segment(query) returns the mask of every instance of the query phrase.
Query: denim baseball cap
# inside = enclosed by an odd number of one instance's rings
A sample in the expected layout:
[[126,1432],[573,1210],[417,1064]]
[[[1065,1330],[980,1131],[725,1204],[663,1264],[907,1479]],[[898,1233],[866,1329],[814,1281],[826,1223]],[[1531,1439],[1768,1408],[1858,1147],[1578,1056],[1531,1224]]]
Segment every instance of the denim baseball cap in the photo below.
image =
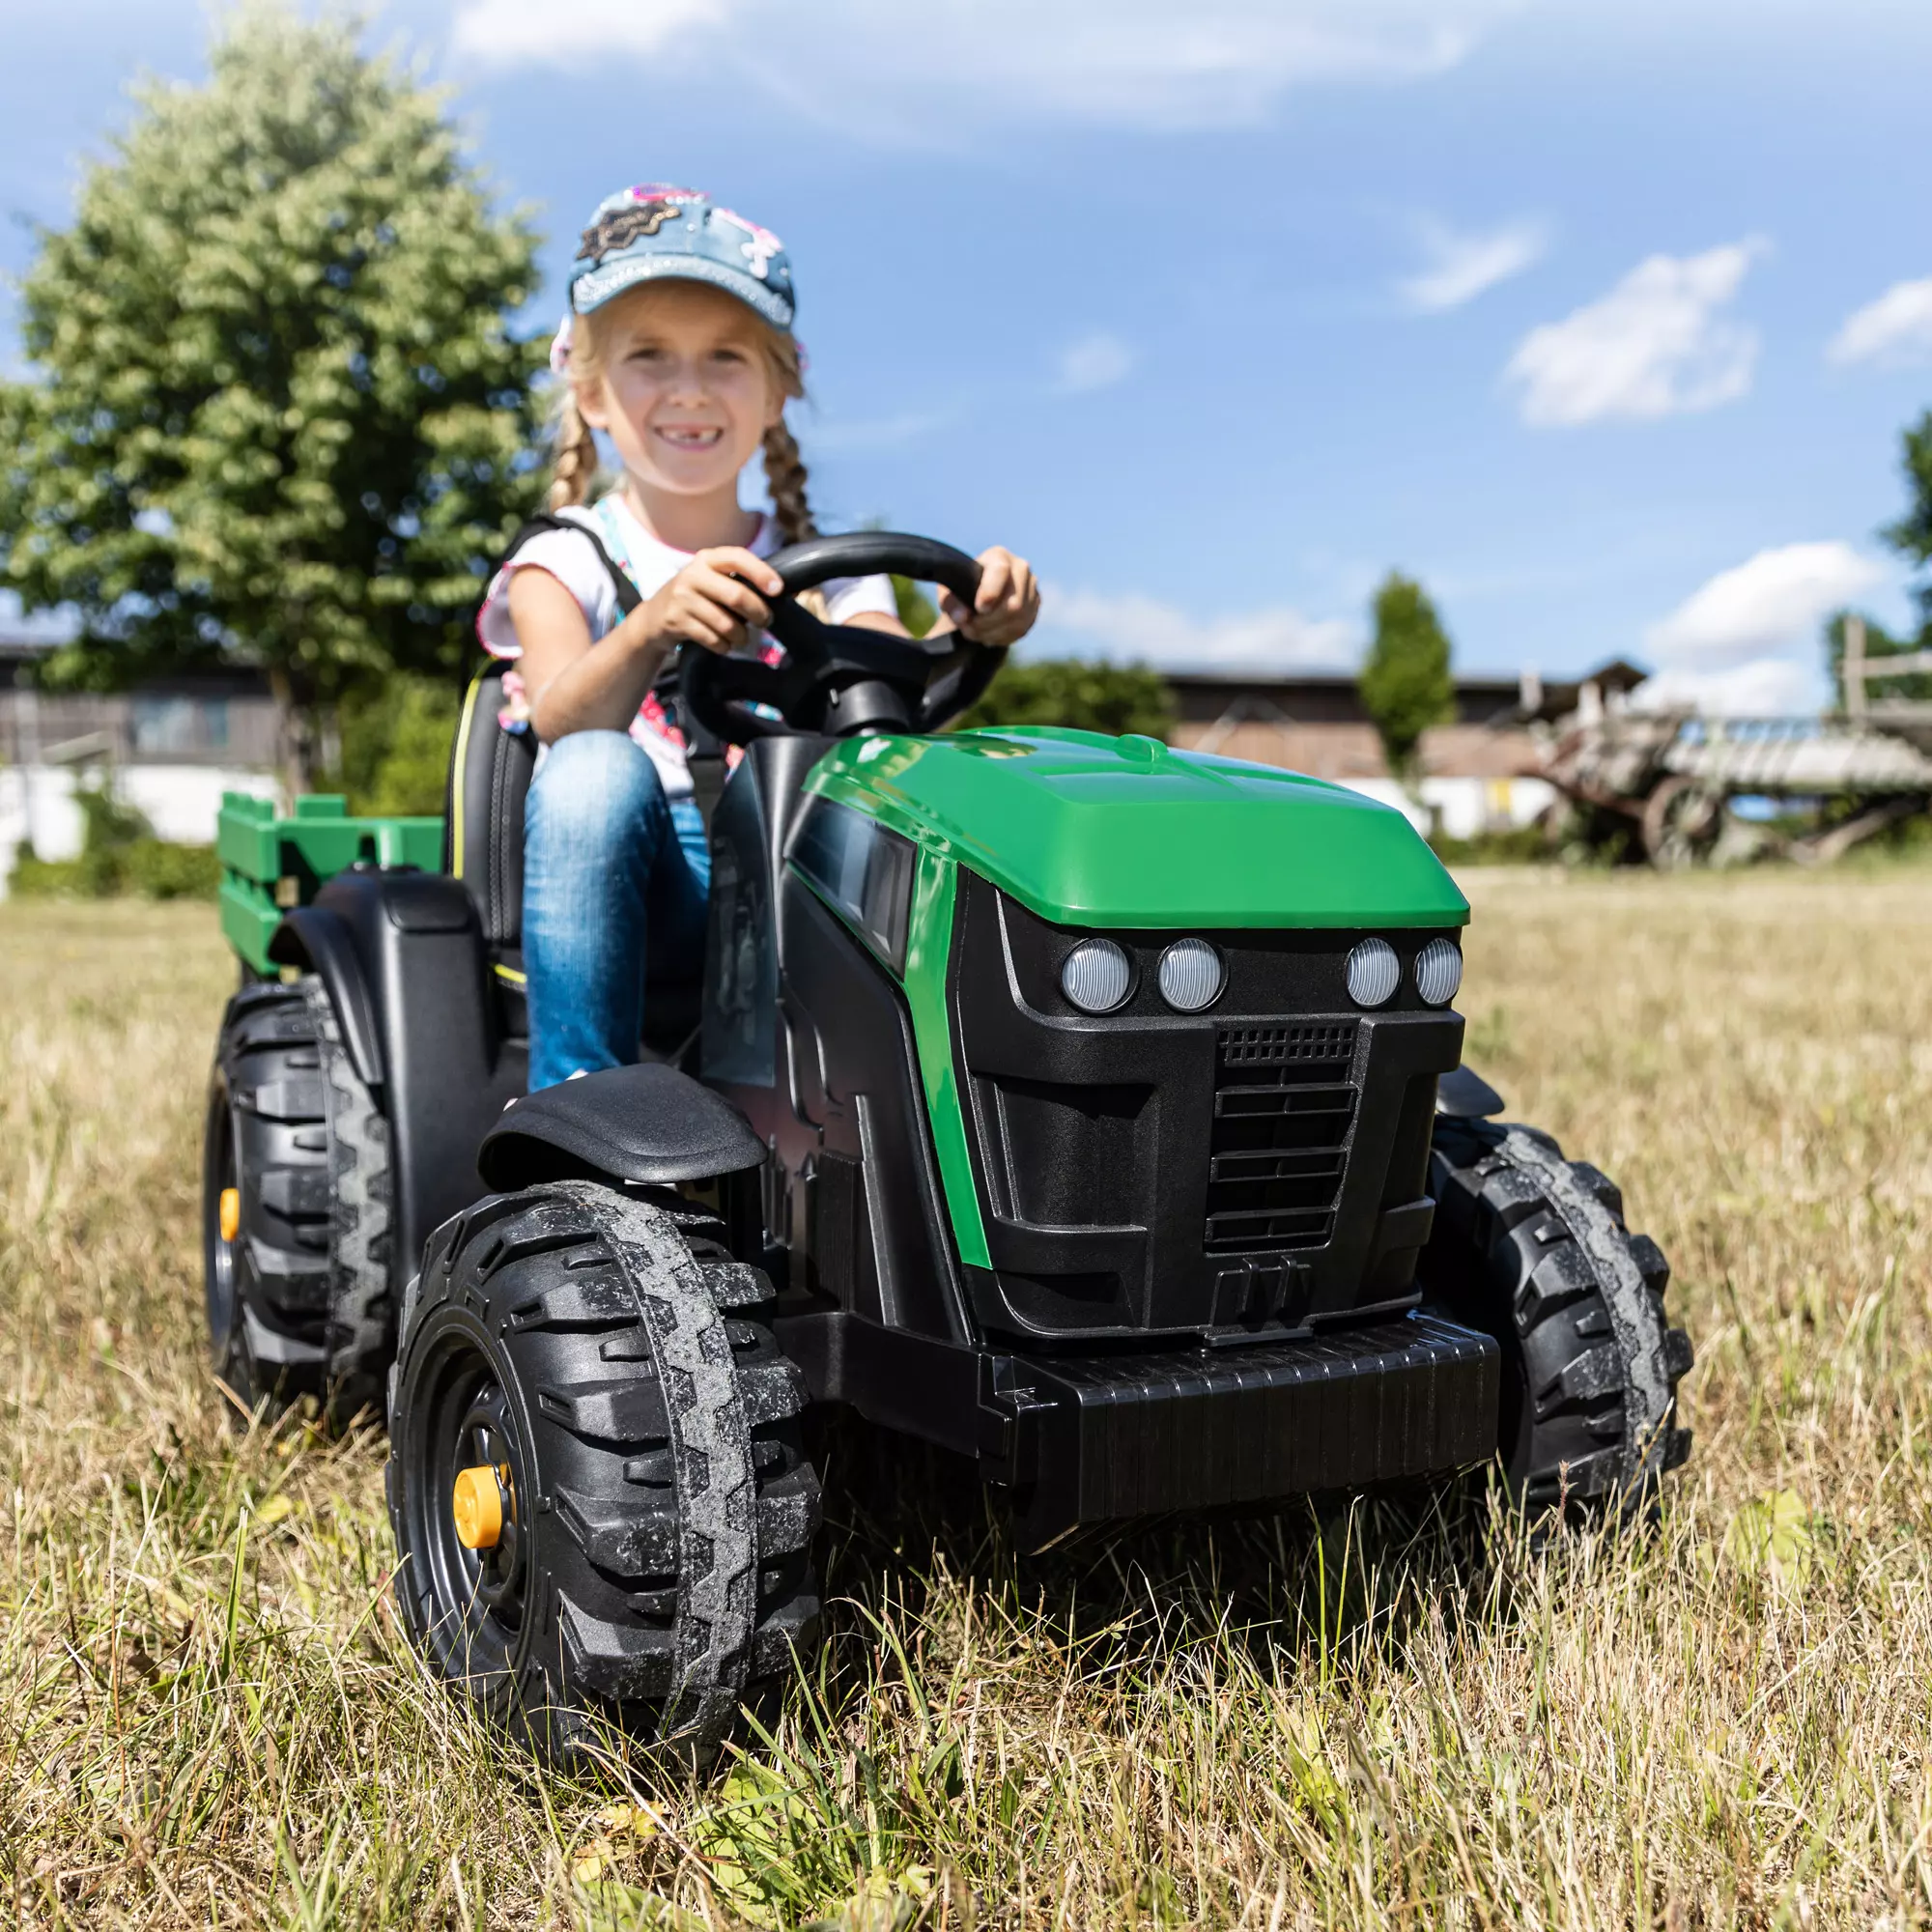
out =
[[567,283],[572,311],[584,315],[637,284],[664,277],[706,281],[738,298],[774,327],[790,332],[796,309],[789,261],[780,238],[715,202],[703,192],[661,184],[644,184],[616,192],[600,203],[583,236]]

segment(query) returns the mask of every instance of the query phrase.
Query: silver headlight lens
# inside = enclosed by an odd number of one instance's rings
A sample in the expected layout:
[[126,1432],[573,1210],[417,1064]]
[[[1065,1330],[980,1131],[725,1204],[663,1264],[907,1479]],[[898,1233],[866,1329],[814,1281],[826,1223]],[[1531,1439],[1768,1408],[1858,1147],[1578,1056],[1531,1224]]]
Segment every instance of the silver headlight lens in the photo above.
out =
[[1418,993],[1426,1004],[1435,1007],[1446,1006],[1456,995],[1460,987],[1463,968],[1463,957],[1459,948],[1447,938],[1438,937],[1428,944],[1417,957],[1414,972]]
[[1351,999],[1364,1008],[1379,1007],[1390,999],[1400,983],[1401,970],[1397,954],[1387,941],[1371,937],[1351,949],[1347,961],[1347,988]]
[[1111,940],[1093,938],[1080,942],[1066,957],[1061,973],[1061,986],[1069,1003],[1086,1012],[1096,1014],[1113,1010],[1126,998],[1131,982],[1131,963],[1122,949]]
[[1158,984],[1162,997],[1172,1008],[1184,1012],[1200,1011],[1214,1002],[1222,990],[1225,975],[1221,957],[1210,944],[1197,938],[1186,938],[1170,945],[1161,955],[1158,971]]

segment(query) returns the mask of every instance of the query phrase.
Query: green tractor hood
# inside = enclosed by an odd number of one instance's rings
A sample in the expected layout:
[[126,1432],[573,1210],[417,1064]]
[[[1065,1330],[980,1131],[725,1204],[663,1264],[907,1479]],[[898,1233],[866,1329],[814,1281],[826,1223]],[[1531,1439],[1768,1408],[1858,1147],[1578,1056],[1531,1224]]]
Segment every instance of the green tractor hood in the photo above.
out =
[[1450,926],[1466,923],[1469,905],[1403,813],[1335,784],[1268,767],[1170,749],[1155,739],[1031,726],[923,738],[890,735],[840,742],[815,767],[808,788],[854,807],[932,850],[983,875],[1037,914],[1057,923],[1146,928],[1310,926],[1359,927]]

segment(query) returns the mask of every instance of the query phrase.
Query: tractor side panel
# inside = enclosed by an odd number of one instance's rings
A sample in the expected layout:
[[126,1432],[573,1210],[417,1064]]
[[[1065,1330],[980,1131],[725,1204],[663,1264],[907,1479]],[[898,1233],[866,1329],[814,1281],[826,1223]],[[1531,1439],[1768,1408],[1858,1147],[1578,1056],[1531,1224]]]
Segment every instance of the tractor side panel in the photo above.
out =
[[963,1339],[968,1331],[953,1250],[927,1133],[912,1025],[905,1000],[888,975],[814,893],[785,867],[784,851],[823,740],[773,739],[755,744],[726,784],[712,825],[713,882],[704,1007],[698,1059],[699,1075],[740,1108],[770,1151],[762,1197],[768,1242],[788,1251],[787,1297],[861,1314],[868,1320],[941,1338]]
[[780,887],[784,943],[783,1016],[792,1050],[794,1117],[810,1131],[811,1145],[793,1171],[793,1256],[807,1256],[812,1285],[864,1318],[933,1337],[963,1340],[968,1332],[933,1166],[917,1078],[918,1055],[905,1004],[886,974],[804,881],[789,871]]

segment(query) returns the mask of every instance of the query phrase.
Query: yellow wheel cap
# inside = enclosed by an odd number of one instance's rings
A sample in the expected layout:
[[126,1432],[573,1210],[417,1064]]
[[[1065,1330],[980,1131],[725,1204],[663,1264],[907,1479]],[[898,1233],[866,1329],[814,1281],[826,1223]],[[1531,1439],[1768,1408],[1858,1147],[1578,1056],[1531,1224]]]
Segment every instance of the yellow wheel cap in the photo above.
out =
[[240,1197],[238,1188],[229,1187],[222,1189],[219,1200],[219,1230],[222,1240],[232,1242],[237,1236],[240,1227]]
[[500,1539],[502,1527],[502,1483],[497,1469],[490,1465],[477,1465],[461,1470],[454,1484],[453,1514],[459,1541],[467,1548],[473,1549],[495,1548]]

